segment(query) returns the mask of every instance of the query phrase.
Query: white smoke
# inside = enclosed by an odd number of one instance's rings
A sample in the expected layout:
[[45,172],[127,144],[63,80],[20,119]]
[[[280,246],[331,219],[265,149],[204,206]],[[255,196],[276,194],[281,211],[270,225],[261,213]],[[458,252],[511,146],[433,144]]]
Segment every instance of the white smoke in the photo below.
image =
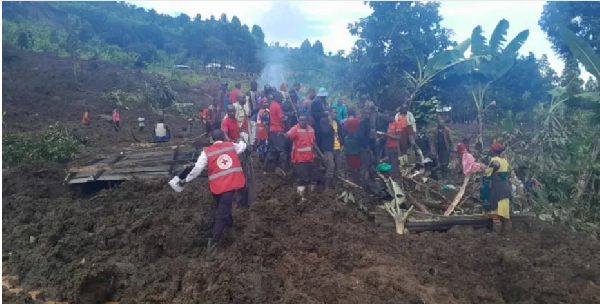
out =
[[278,89],[282,81],[282,77],[287,71],[287,65],[285,62],[285,55],[277,48],[265,47],[262,53],[263,54],[262,59],[264,63],[265,61],[265,66],[261,72],[261,75],[258,81],[258,85],[262,88],[267,84]]

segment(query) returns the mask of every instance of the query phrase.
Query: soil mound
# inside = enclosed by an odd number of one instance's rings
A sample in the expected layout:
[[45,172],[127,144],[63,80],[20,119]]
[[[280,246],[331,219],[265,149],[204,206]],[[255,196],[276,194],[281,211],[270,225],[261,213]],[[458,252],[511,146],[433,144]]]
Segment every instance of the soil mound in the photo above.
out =
[[[44,300],[60,300],[83,304],[110,301],[131,303],[600,303],[600,244],[586,236],[566,231],[562,227],[541,225],[528,232],[517,229],[503,236],[483,230],[453,229],[449,232],[399,236],[394,230],[377,227],[365,213],[336,199],[335,193],[315,194],[302,204],[287,181],[271,175],[257,175],[257,201],[247,210],[234,211],[234,228],[226,234],[216,256],[209,260],[203,255],[213,216],[212,199],[204,179],[195,180],[181,193],[174,193],[164,180],[125,182],[116,187],[87,196],[62,184],[69,164],[48,163],[11,164],[3,167],[2,212],[3,256],[9,256],[4,265],[10,275],[18,276],[21,287],[42,290],[38,298]],[[157,117],[145,111],[121,111],[122,130],[116,133],[109,121],[95,120],[90,128],[82,129],[79,122],[85,108],[90,107],[93,113],[110,113],[114,105],[97,93],[118,88],[135,91],[144,85],[145,75],[105,63],[79,62],[80,72],[76,86],[73,77],[73,62],[49,55],[18,51],[5,46],[3,50],[3,106],[9,108],[4,133],[35,130],[57,120],[89,140],[76,163],[106,153],[113,153],[141,138],[149,138],[148,133],[139,133],[135,119],[144,114],[149,130]],[[206,82],[198,89],[187,90],[185,85],[172,85],[190,96],[219,89],[217,83]],[[167,122],[173,131],[187,123],[183,119],[167,117]],[[3,291],[3,300],[23,303],[23,295],[9,295]],[[355,196],[369,201],[363,193]]]
[[[62,194],[41,198],[38,193],[3,191],[3,253],[11,252],[7,267],[25,286],[43,289],[46,299],[59,299],[77,303],[97,303],[110,300],[132,303],[383,303],[593,303],[600,301],[600,245],[584,236],[573,234],[556,227],[540,226],[530,233],[516,230],[504,236],[481,230],[456,229],[444,234],[397,235],[392,231],[376,227],[364,213],[336,200],[333,194],[314,195],[302,205],[290,185],[276,176],[266,175],[258,180],[258,201],[248,210],[234,212],[235,228],[226,235],[216,256],[209,260],[203,254],[212,219],[212,199],[204,179],[194,182],[182,193],[174,193],[164,181],[126,182],[113,190],[104,190],[90,198]],[[34,179],[38,170],[24,171],[22,181]]]

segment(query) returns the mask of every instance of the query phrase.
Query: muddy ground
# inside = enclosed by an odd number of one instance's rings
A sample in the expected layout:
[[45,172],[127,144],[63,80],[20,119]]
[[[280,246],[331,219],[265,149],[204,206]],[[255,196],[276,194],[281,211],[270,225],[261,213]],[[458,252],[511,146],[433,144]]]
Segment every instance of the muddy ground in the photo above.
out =
[[[464,228],[454,228],[448,232],[400,236],[392,229],[378,228],[365,213],[336,199],[334,191],[312,197],[301,205],[288,181],[269,175],[260,176],[257,182],[258,198],[249,210],[234,212],[235,226],[224,238],[222,246],[213,260],[203,255],[212,218],[211,198],[205,180],[200,179],[188,185],[183,193],[173,193],[164,180],[124,182],[117,187],[86,195],[61,183],[70,164],[47,163],[3,164],[2,211],[3,254],[10,257],[3,263],[5,274],[17,275],[20,286],[43,291],[37,298],[83,303],[118,301],[122,303],[600,303],[600,244],[585,235],[572,233],[561,227],[538,223],[529,231],[516,229],[506,235]],[[85,107],[94,106],[100,111],[110,111],[113,105],[96,95],[77,103],[84,96],[56,79],[61,76],[60,59],[47,55],[12,51],[23,60],[3,72],[3,95],[12,95],[6,129],[29,131],[55,119],[75,129]],[[131,136],[99,122],[85,133],[94,138],[74,162],[101,153],[116,151],[132,142]],[[135,89],[141,82],[126,70],[102,64],[98,75],[112,75],[108,71],[119,71],[115,85],[126,84],[130,76]],[[61,111],[37,104],[42,95],[60,96]],[[96,77],[82,84],[92,91],[110,90],[112,85],[93,87]],[[42,117],[40,123],[30,124],[24,117]],[[122,121],[135,118],[122,112]],[[40,76],[28,70],[37,65]]]

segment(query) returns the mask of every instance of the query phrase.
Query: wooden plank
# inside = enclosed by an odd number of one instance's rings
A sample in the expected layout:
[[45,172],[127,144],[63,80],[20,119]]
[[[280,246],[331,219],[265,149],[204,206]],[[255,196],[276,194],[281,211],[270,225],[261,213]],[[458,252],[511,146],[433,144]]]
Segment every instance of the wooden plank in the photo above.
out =
[[107,173],[116,174],[114,173],[121,174],[126,173],[147,172],[151,172],[162,171],[169,172],[169,171],[171,167],[170,165],[158,165],[160,166],[142,167],[124,168],[120,169],[120,168],[108,170],[106,171]]
[[147,167],[161,165],[170,165],[173,163],[177,164],[181,164],[190,163],[190,160],[172,160],[168,161],[160,161],[146,162],[130,163],[122,164],[118,163],[114,165],[97,166],[81,167],[71,168],[68,172],[95,172],[99,170],[110,170],[122,168],[130,168],[134,167],[143,166]]

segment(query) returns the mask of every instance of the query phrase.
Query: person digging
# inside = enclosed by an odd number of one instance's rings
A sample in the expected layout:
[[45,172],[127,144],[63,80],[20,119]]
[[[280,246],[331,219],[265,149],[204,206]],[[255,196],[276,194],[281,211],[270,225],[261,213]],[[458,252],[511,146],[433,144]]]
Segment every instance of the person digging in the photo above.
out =
[[313,175],[315,154],[313,150],[313,147],[315,143],[315,133],[313,128],[308,123],[308,119],[306,115],[300,115],[298,120],[299,122],[284,135],[292,141],[292,150],[291,161],[295,170],[299,180],[298,184],[297,191],[301,196],[303,201],[305,201],[305,190],[308,185],[312,187],[311,178]]
[[[211,146],[204,148],[195,165],[183,180],[179,177],[174,178],[168,183],[178,192],[183,190],[183,186],[198,177],[206,166],[208,173],[208,180],[209,188],[214,198],[214,205],[216,212],[212,232],[212,238],[208,239],[207,249],[207,253],[210,257],[215,253],[220,240],[225,228],[233,228],[232,205],[236,191],[243,189],[245,186],[245,175],[238,154],[245,152],[247,145],[243,140],[235,143],[226,141],[225,133],[219,129],[211,131],[211,136],[214,142]],[[238,202],[238,206],[242,201]]]

